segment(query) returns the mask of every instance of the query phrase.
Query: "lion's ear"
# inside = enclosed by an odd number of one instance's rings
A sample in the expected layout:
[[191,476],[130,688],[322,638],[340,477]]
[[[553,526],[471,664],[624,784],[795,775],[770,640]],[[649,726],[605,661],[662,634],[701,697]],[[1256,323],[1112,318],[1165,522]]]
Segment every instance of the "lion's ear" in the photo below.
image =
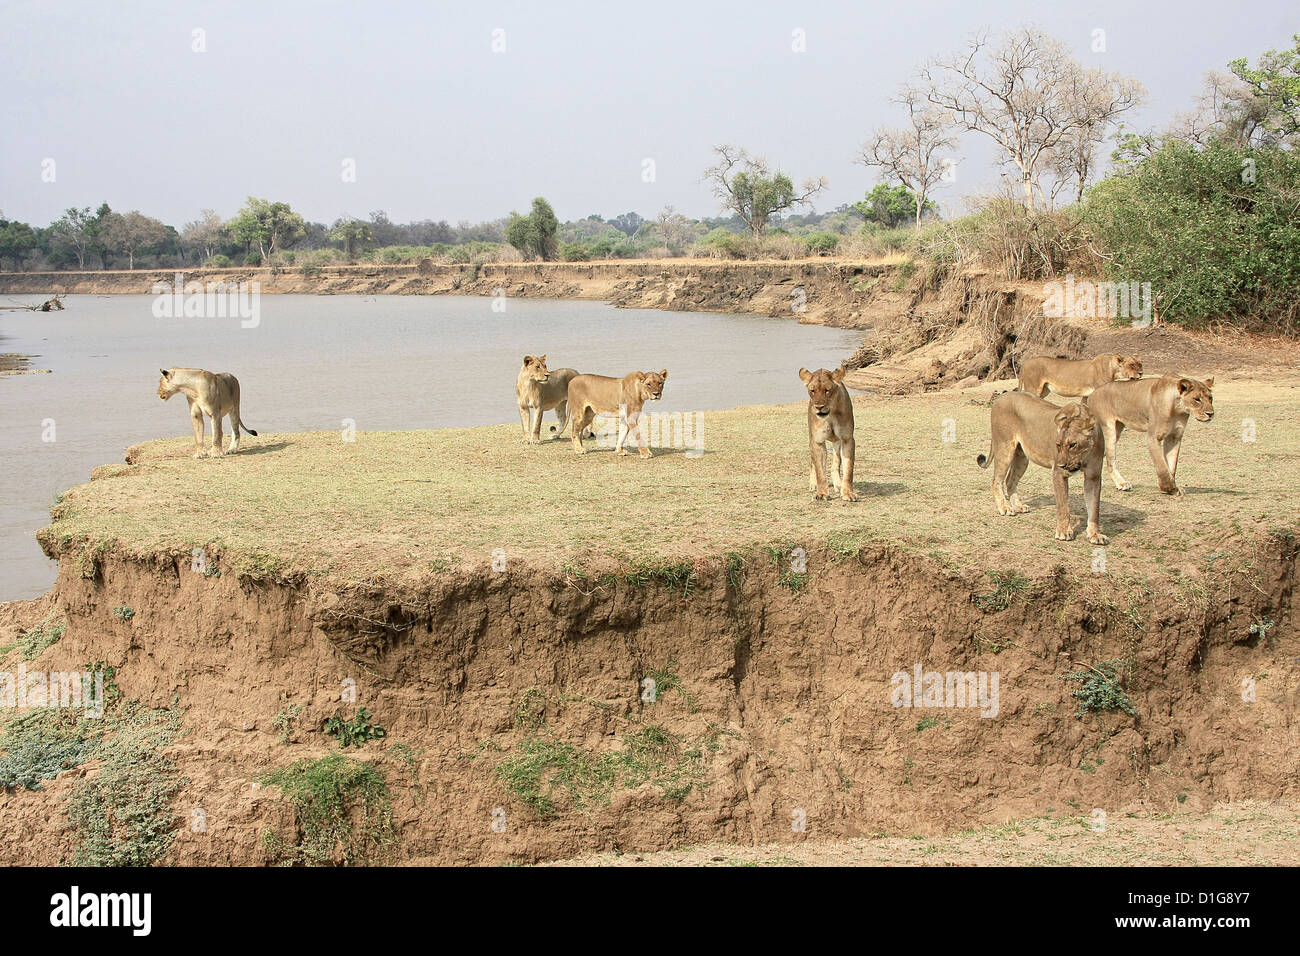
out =
[[668,370],[664,369],[659,373],[662,380],[663,378],[665,381],[668,375]]
[[799,376],[802,382],[806,385],[811,379],[813,377],[811,372],[805,368],[801,368],[799,371]]
[[171,375],[170,371],[166,369],[160,369],[161,372],[164,378],[170,379]]
[[1183,378],[1178,381],[1178,389],[1180,393],[1185,393],[1195,385],[1190,379]]
[[1059,428],[1064,428],[1068,422],[1070,416],[1068,410],[1069,409],[1063,409],[1054,416],[1054,421]]
[[831,373],[832,380],[838,384],[843,382],[845,372],[843,364]]
[[525,366],[530,365],[534,361],[534,357],[530,355],[525,355],[524,358],[523,363]]
[[647,374],[640,371],[634,373],[638,381],[643,381],[647,378]]
[[1212,389],[1214,382],[1214,378],[1207,378],[1204,383],[1207,389]]
[[547,357],[546,353],[538,357],[538,363],[543,365],[546,361]]
[[1124,356],[1116,353],[1113,357],[1116,362],[1122,365],[1124,361]]

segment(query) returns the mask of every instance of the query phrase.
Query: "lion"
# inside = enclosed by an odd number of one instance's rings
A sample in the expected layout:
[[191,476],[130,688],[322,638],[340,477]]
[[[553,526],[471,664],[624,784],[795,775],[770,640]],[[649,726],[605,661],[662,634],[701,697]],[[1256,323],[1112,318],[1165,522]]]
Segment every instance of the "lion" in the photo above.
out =
[[258,433],[243,425],[240,415],[240,387],[237,379],[230,373],[213,373],[200,369],[174,367],[162,370],[157,395],[165,402],[178,392],[185,396],[189,405],[196,445],[195,458],[203,458],[204,415],[211,417],[213,434],[212,458],[224,455],[222,448],[223,439],[222,418],[229,415],[232,431],[229,453],[239,452],[239,433],[241,429],[248,434],[256,437]]
[[845,369],[843,365],[833,371],[822,369],[812,372],[804,368],[799,369],[799,377],[808,390],[807,418],[811,461],[809,485],[816,501],[828,500],[826,459],[829,451],[832,465],[830,473],[831,488],[839,492],[841,499],[848,501],[860,500],[853,487],[853,472],[855,457],[854,416],[850,395],[843,383]]
[[630,427],[635,426],[638,449],[642,458],[652,457],[640,420],[642,409],[646,401],[661,400],[668,369],[657,372],[632,372],[620,379],[605,376],[586,374],[576,375],[569,383],[567,395],[570,432],[575,453],[585,454],[582,439],[597,413],[618,414],[618,436],[615,452],[622,457],[629,452],[624,446]]
[[1019,387],[1022,392],[1046,399],[1049,389],[1062,397],[1077,398],[1086,397],[1102,385],[1110,382],[1141,379],[1143,372],[1142,363],[1138,357],[1115,354],[1102,354],[1090,360],[1073,360],[1040,356],[1027,359],[1019,372]]
[[991,458],[993,465],[992,487],[998,513],[1006,517],[1030,510],[1015,491],[1030,461],[1052,470],[1057,514],[1056,540],[1071,540],[1076,536],[1068,504],[1068,481],[1070,476],[1082,470],[1084,474],[1084,494],[1087,513],[1087,540],[1096,545],[1106,545],[1110,539],[1100,531],[1099,506],[1104,442],[1099,421],[1086,402],[1076,402],[1060,407],[1022,392],[1007,392],[994,402],[991,412],[991,455],[978,455],[976,463],[986,469]]
[[539,444],[542,419],[545,412],[554,409],[560,422],[558,429],[553,425],[551,431],[557,438],[561,436],[567,424],[567,392],[569,383],[578,373],[575,369],[567,368],[549,371],[546,363],[547,355],[536,356],[526,355],[517,378],[516,391],[523,432],[523,441],[532,444]]
[[1183,494],[1175,479],[1182,437],[1189,417],[1194,416],[1201,422],[1210,422],[1214,414],[1212,394],[1213,378],[1202,381],[1175,375],[1165,375],[1158,379],[1112,383],[1099,388],[1090,398],[1090,406],[1100,420],[1105,442],[1105,463],[1117,488],[1123,491],[1132,490],[1132,485],[1119,473],[1116,462],[1116,445],[1125,427],[1147,432],[1149,451],[1155,467],[1160,491],[1177,497]]

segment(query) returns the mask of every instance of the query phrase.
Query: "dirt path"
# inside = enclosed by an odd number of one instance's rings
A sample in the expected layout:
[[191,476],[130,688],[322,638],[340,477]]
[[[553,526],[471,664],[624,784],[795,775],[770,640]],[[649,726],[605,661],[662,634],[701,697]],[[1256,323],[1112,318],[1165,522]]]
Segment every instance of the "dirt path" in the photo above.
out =
[[1104,819],[1074,815],[1010,822],[1005,825],[939,837],[920,836],[820,842],[811,837],[799,842],[745,846],[714,844],[654,853],[598,853],[543,865],[566,866],[959,866],[1001,865],[1032,866],[1243,866],[1300,864],[1300,807],[1289,803],[1268,804],[1244,802],[1219,806],[1204,814],[1157,813],[1139,809]]

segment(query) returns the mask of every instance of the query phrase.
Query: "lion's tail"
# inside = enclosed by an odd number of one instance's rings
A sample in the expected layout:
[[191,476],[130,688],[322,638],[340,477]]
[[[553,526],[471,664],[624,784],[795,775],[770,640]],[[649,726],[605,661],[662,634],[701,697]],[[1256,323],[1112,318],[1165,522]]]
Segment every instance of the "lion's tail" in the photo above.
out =
[[257,431],[251,429],[245,426],[242,421],[238,423],[237,427],[243,430],[247,434],[255,437],[258,435]]
[[976,459],[977,465],[981,468],[987,468],[991,459],[990,455],[979,454]]

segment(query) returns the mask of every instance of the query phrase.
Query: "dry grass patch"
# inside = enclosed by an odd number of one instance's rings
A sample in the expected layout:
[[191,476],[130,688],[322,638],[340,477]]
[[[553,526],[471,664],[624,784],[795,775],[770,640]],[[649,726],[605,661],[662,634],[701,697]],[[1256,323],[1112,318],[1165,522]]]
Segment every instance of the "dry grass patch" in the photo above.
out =
[[[262,435],[233,457],[194,461],[189,437],[140,445],[135,466],[69,490],[42,535],[57,550],[116,547],[131,553],[184,552],[209,545],[222,553],[226,567],[258,577],[313,570],[355,579],[436,573],[455,566],[486,565],[499,547],[509,559],[559,568],[599,556],[635,561],[682,561],[771,546],[831,547],[840,559],[864,543],[882,539],[960,566],[1037,571],[1059,565],[1079,573],[1091,569],[1094,549],[1081,537],[1067,544],[1054,541],[1050,473],[1032,465],[1021,487],[1031,513],[1004,519],[994,513],[988,473],[974,465],[975,455],[988,450],[988,386],[976,389],[897,398],[856,397],[858,503],[814,503],[809,492],[804,405],[761,406],[701,414],[702,457],[667,448],[648,461],[617,457],[605,447],[577,457],[566,439],[529,447],[518,442],[518,425],[424,431],[359,433],[348,443],[337,432]],[[1176,576],[1203,564],[1243,535],[1296,527],[1300,503],[1300,392],[1290,385],[1238,385],[1226,381],[1216,388],[1216,420],[1188,425],[1178,478],[1187,495],[1175,500],[1158,492],[1142,434],[1128,433],[1120,444],[1120,462],[1135,491],[1102,490],[1102,526],[1112,539],[1105,558],[1112,574],[1145,574],[1163,569]],[[1082,521],[1082,479],[1071,488],[1073,512]],[[1242,441],[1242,419],[1255,422],[1255,442]]]

